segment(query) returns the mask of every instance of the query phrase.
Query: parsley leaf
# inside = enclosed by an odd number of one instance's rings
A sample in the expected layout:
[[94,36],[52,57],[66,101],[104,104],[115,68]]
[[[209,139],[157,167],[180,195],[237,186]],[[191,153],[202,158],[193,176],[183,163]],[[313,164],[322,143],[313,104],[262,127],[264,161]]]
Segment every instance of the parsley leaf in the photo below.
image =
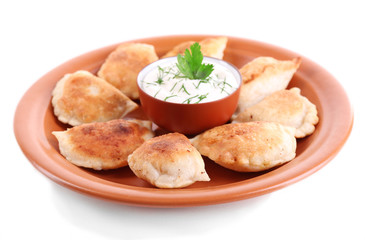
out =
[[177,59],[178,63],[176,64],[181,73],[187,78],[192,79],[205,79],[211,74],[214,69],[212,64],[204,64],[202,63],[203,59],[203,55],[201,51],[201,47],[198,42],[197,42],[190,46],[190,52],[188,48],[185,51],[184,56],[178,54]]

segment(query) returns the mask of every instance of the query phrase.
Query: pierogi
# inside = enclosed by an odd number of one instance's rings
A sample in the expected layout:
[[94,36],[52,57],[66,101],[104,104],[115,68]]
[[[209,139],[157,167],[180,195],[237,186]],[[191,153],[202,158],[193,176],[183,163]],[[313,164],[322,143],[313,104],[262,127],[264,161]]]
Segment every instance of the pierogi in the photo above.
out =
[[127,165],[127,159],[130,154],[144,142],[154,136],[154,134],[151,129],[153,124],[149,121],[135,120],[131,121],[120,119],[105,122],[101,122],[85,124],[68,129],[65,131],[54,131],[53,134],[57,139],[59,143],[59,148],[61,153],[67,160],[76,165],[81,167],[90,168],[97,170],[103,170],[119,168]]
[[192,139],[192,143],[198,150],[202,154],[222,166],[229,169],[241,172],[254,172],[266,170],[292,160],[296,155],[296,148],[295,129],[291,127],[287,127],[277,123],[269,122],[248,122],[246,123],[236,123],[219,126],[206,131]]
[[301,58],[295,58],[289,61],[282,61],[269,57],[258,57],[253,60],[242,67],[240,71],[242,78],[242,83],[237,112],[242,112],[247,108],[256,104],[269,95],[279,90],[285,89],[288,85],[294,74],[299,67],[301,62]]
[[191,144],[188,138],[179,133],[170,133],[153,138],[145,142],[129,156],[128,161],[129,166],[136,176],[146,181],[159,188],[181,188],[192,184],[197,181],[209,181],[210,179],[205,170],[204,162],[200,154]]
[[[201,47],[201,51],[204,56],[218,58],[218,59],[222,59],[224,55],[224,51],[228,40],[227,37],[217,37],[213,38],[206,38],[200,41],[199,43]],[[179,54],[184,54],[185,50],[195,43],[194,41],[187,41],[181,43],[177,45],[163,56],[162,58],[170,57],[172,56],[176,56]]]
[[289,90],[280,90],[268,96],[257,104],[245,109],[245,110],[237,115],[232,122],[268,121],[277,122],[284,125],[296,128],[295,137],[302,138],[313,133],[315,129],[315,125],[318,123],[318,119],[316,106],[305,97],[300,94],[300,89],[295,87]]
[[54,113],[61,122],[74,126],[86,123],[97,122],[103,122],[124,117],[128,113],[138,108],[138,105],[131,100],[117,89],[102,79],[86,71],[81,70],[74,73],[65,75],[62,79],[58,81],[52,93],[52,104],[54,108]]
[[158,59],[154,46],[148,44],[138,43],[125,43],[118,46],[114,51],[110,53],[98,72],[97,75],[102,78],[114,86],[127,96],[132,99],[138,99],[139,95],[137,84],[137,77],[139,73],[144,67]]

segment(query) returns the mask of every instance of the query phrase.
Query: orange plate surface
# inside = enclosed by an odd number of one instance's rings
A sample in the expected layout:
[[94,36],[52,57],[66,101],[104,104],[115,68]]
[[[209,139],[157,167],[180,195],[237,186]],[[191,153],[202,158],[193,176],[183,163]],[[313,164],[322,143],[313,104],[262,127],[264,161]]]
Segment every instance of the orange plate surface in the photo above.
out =
[[[95,73],[99,68],[109,53],[116,48],[117,44],[95,50],[72,59],[50,71],[36,82],[25,94],[18,105],[14,120],[14,129],[17,140],[22,150],[31,163],[41,172],[54,181],[73,190],[93,196],[126,204],[155,207],[176,207],[205,205],[221,203],[245,199],[271,192],[286,186],[303,178],[321,168],[336,155],[347,139],[352,129],[353,117],[352,107],[343,88],[331,74],[312,61],[294,52],[268,44],[241,38],[230,37],[224,55],[224,59],[239,68],[246,63],[256,57],[263,56],[270,56],[281,60],[285,60],[300,56],[302,60],[302,64],[291,81],[289,87],[299,87],[303,95],[317,106],[320,121],[312,135],[298,141],[297,155],[295,159],[284,165],[268,171],[257,173],[240,173],[225,169],[205,158],[206,169],[211,179],[211,182],[198,182],[184,189],[158,189],[137,178],[128,167],[115,170],[101,171],[95,171],[77,167],[70,163],[59,153],[57,140],[50,132],[57,130],[63,130],[68,127],[57,120],[53,114],[51,103],[51,93],[56,83],[64,74],[74,72],[81,69]],[[193,40],[197,41],[210,36],[204,35],[183,35],[179,36],[166,36],[134,40],[133,42],[149,43],[155,46],[157,54],[161,56],[177,44],[184,41]]]

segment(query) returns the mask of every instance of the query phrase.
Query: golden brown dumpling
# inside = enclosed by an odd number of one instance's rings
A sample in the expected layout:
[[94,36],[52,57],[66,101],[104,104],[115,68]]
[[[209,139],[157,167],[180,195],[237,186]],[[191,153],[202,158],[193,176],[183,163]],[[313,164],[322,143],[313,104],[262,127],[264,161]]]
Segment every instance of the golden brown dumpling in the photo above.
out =
[[253,60],[242,67],[240,71],[242,78],[242,84],[240,92],[240,96],[238,106],[238,112],[241,112],[245,109],[256,104],[257,103],[267,96],[279,90],[285,89],[288,85],[294,74],[300,65],[301,61],[299,57],[289,61],[283,61],[277,60],[271,57],[258,57]]
[[188,138],[179,133],[170,133],[150,139],[144,143],[129,156],[128,161],[129,166],[136,176],[147,181],[153,185],[160,188],[181,188],[192,184],[197,181],[210,181],[209,177],[205,171],[204,162],[200,154],[191,144]]
[[67,74],[59,81],[57,83],[52,93],[52,104],[54,108],[54,113],[61,122],[76,126],[84,123],[97,122],[104,122],[114,119],[121,118],[138,107],[138,105],[132,101],[117,89],[102,79],[97,77],[86,71],[78,71],[71,74]]
[[183,42],[177,45],[163,56],[161,57],[164,58],[168,57],[177,56],[179,54],[183,54],[188,47],[189,49],[191,45],[195,43],[195,41],[185,41],[187,42]]
[[[227,37],[216,37],[214,38],[206,38],[199,42],[201,46],[201,51],[204,56],[212,57],[222,59],[224,54],[224,50],[225,50],[228,39]],[[188,48],[194,43],[196,42],[192,41],[188,41],[179,44],[176,46],[171,50],[164,55],[163,58],[167,57],[176,56],[179,54],[183,54],[184,53],[186,48]]]
[[75,165],[88,168],[92,168],[96,170],[120,168],[127,165],[127,159],[129,155],[145,141],[153,137],[154,136],[151,130],[152,124],[150,121],[143,121],[139,120],[129,121],[121,119],[119,119],[106,122],[102,122],[85,124],[68,129],[65,131],[54,131],[53,133],[56,137],[59,143],[59,148],[62,155],[69,161]]
[[238,123],[222,125],[209,130],[197,136],[191,140],[193,144],[202,155],[206,156],[218,164],[229,169],[241,172],[254,172],[266,170],[292,160],[296,154],[296,140],[294,136],[295,130],[294,128],[284,126],[280,124],[271,122],[248,122],[246,123]]
[[245,109],[244,111],[240,113],[234,118],[233,122],[267,121],[271,121],[280,123],[284,125],[296,128],[295,137],[300,138],[304,137],[312,133],[315,129],[315,125],[318,121],[316,106],[309,101],[306,97],[300,95],[300,88],[293,88],[289,90],[280,90],[268,96],[257,104]]
[[97,75],[113,85],[127,96],[133,99],[137,99],[139,96],[137,84],[137,77],[140,71],[146,66],[154,61],[158,60],[158,56],[156,54],[154,46],[148,44],[138,43],[125,43],[118,46],[117,49],[110,53],[98,72]]

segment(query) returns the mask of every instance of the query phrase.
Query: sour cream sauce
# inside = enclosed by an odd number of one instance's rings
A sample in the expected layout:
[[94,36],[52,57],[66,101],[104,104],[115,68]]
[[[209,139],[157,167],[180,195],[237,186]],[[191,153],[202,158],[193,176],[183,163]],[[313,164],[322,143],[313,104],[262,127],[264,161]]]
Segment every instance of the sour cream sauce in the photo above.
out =
[[214,61],[211,61],[204,59],[203,63],[214,65],[214,70],[207,79],[201,80],[199,79],[193,80],[183,77],[176,65],[176,59],[172,61],[163,62],[146,74],[140,83],[141,88],[149,95],[160,100],[174,103],[187,104],[193,104],[209,102],[224,98],[234,92],[239,87],[239,82],[228,68]]

